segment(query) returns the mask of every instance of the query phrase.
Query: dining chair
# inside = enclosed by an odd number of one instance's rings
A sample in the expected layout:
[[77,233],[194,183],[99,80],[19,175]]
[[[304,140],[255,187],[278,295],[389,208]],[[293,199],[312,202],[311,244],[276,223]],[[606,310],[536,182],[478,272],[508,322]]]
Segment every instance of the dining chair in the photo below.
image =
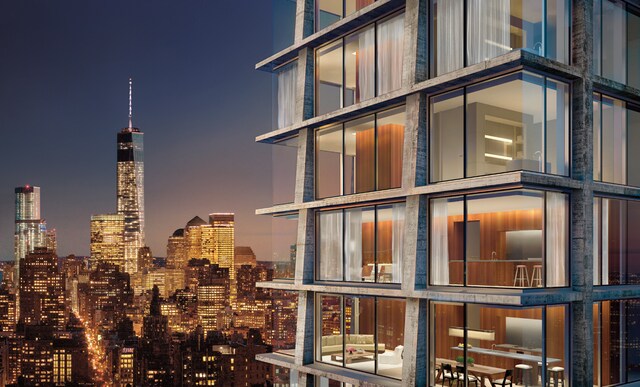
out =
[[[480,386],[480,378],[471,372],[467,370],[466,381],[467,381],[466,385],[468,386],[472,384],[477,387]],[[465,376],[465,367],[463,366],[458,365],[457,367],[456,365],[456,378],[458,383],[462,382],[464,386]]]
[[448,381],[448,383],[450,387],[452,386],[454,381],[458,382],[457,381],[452,369],[452,365],[443,363],[441,364],[442,378],[442,384],[444,385],[445,381],[449,380]]
[[497,387],[512,386],[512,373],[513,371],[509,369],[505,371],[505,376],[501,379],[491,381],[492,387]]

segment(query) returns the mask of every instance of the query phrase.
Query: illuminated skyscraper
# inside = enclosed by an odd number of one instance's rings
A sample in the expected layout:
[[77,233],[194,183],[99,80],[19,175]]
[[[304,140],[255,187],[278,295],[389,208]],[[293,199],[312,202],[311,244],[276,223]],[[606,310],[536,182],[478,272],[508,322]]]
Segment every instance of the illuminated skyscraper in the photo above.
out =
[[131,78],[129,84],[129,126],[120,131],[117,136],[117,213],[124,215],[124,241],[125,271],[133,274],[138,269],[137,260],[139,248],[145,246],[144,219],[144,172],[143,149],[143,133],[132,125],[131,84]]
[[169,238],[167,244],[166,266],[170,269],[181,269],[186,267],[188,261],[187,252],[187,247],[184,228],[179,228]]
[[124,216],[121,214],[101,214],[91,216],[91,237],[90,242],[91,262],[91,266],[94,270],[98,263],[110,263],[124,269],[125,262],[124,235]]
[[16,209],[15,216],[14,253],[16,264],[16,269],[19,274],[19,268],[20,260],[37,247],[44,246],[45,241],[46,223],[41,219],[40,204],[40,187],[26,185],[23,187],[16,187],[15,190],[16,197],[15,198]]
[[234,213],[214,213],[209,215],[209,222],[213,229],[213,262],[224,268],[229,268],[229,274],[231,282],[235,281],[234,254]]

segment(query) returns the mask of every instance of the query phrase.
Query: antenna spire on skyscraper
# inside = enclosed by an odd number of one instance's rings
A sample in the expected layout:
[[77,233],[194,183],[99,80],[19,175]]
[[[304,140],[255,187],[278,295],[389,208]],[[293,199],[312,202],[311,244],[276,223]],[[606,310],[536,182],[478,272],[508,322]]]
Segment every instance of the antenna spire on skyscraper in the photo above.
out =
[[129,78],[129,128],[131,129],[133,128],[132,123],[132,78]]

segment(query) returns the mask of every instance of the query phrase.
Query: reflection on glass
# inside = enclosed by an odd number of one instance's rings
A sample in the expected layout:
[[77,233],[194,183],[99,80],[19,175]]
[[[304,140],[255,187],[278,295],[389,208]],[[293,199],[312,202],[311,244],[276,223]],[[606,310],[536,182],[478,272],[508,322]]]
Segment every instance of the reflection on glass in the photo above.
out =
[[316,198],[322,198],[341,195],[341,187],[340,180],[342,165],[343,143],[343,134],[342,125],[337,125],[316,131],[316,139],[315,143],[316,151],[316,167],[315,180]]
[[375,212],[374,207],[359,208],[351,209],[345,211],[345,265],[346,281],[362,282],[375,282]]
[[317,267],[317,278],[320,280],[330,280],[343,281],[342,261],[343,245],[343,215],[342,211],[328,211],[326,212],[320,212],[318,216],[319,220],[318,225],[319,229],[317,239],[318,258]]
[[463,89],[454,91],[431,98],[431,112],[430,116],[431,120],[430,140],[431,166],[431,181],[437,181],[450,180],[464,177],[464,144],[462,140],[464,137],[464,106]]
[[283,128],[292,125],[295,119],[296,96],[297,74],[297,61],[295,61],[278,69],[277,76],[277,128]]
[[316,115],[321,115],[339,109],[342,105],[342,94],[343,88],[342,65],[343,58],[342,39],[321,48],[316,51]]
[[627,184],[633,186],[640,187],[640,152],[636,151],[640,149],[640,108],[628,106],[627,113],[627,158],[626,162],[627,166]]
[[625,102],[603,95],[594,95],[594,179],[617,184],[627,184],[627,120],[626,118],[627,111]]
[[[430,280],[433,285],[463,285],[466,272],[466,286],[489,286],[521,288],[567,286],[567,274],[568,196],[562,193],[522,190],[515,190],[447,198],[431,199],[431,276]],[[466,221],[463,211],[466,202]],[[543,219],[543,208],[546,212]]]
[[378,282],[400,283],[402,280],[402,250],[404,233],[405,213],[405,203],[396,203],[390,205],[378,206],[376,209],[376,260],[377,276]]
[[348,106],[371,98],[375,96],[375,33],[373,25],[364,29],[345,38],[345,54],[344,58],[345,74],[345,89],[344,106]]
[[[317,324],[320,328],[317,339],[319,342],[316,348],[318,347],[317,360],[326,362],[333,361],[339,365],[343,365],[343,359],[339,358],[343,350],[342,320],[342,297],[336,296],[321,295],[319,298],[319,320]],[[331,360],[331,357],[335,357],[335,360]]]
[[274,275],[274,279],[293,279],[295,275],[295,263],[297,247],[297,238],[298,214],[293,214],[286,216],[272,217],[272,258],[275,268]]
[[342,18],[348,16],[353,13],[358,11],[374,2],[374,0],[316,0],[316,32],[338,21]]
[[377,373],[381,375],[398,379],[402,379],[402,368],[404,353],[405,302],[404,300],[400,300],[387,298],[377,298],[377,320],[378,362]]
[[275,143],[278,146],[272,147],[272,190],[274,204],[291,203],[294,201],[295,189],[295,182],[297,158],[298,137],[297,136]]

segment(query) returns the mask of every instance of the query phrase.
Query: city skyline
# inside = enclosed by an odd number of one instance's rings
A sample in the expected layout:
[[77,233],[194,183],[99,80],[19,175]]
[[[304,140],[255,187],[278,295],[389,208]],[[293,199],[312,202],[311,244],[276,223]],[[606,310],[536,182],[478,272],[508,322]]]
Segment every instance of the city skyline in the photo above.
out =
[[[271,199],[270,179],[271,153],[269,147],[254,143],[253,139],[271,119],[269,100],[271,79],[269,75],[255,72],[251,64],[271,51],[271,36],[262,32],[270,29],[271,20],[258,15],[271,12],[271,2],[256,2],[261,11],[245,18],[246,26],[235,26],[231,21],[242,12],[229,5],[204,3],[188,7],[180,7],[166,2],[155,5],[151,13],[141,4],[118,2],[104,6],[73,2],[57,5],[11,2],[0,5],[1,46],[11,59],[0,64],[0,79],[3,85],[0,95],[6,113],[0,121],[0,127],[21,129],[8,131],[1,152],[2,162],[13,167],[3,169],[0,178],[4,183],[0,191],[0,218],[0,260],[13,260],[13,234],[14,188],[28,184],[42,187],[42,217],[58,231],[58,255],[89,255],[89,222],[92,215],[114,212],[116,204],[116,134],[127,125],[128,77],[134,80],[134,125],[145,132],[146,240],[155,256],[164,256],[168,237],[195,213],[232,212],[236,214],[238,245],[252,245],[260,259],[270,259],[270,219],[254,215],[254,210],[269,203]],[[219,51],[243,66],[227,66],[228,61],[219,59]],[[240,114],[238,106],[252,106],[253,115]],[[230,42],[226,30],[232,30],[237,38]],[[250,86],[256,91],[247,95],[241,91]],[[30,155],[25,162],[16,163],[26,152]],[[71,62],[60,59],[71,56],[75,59]],[[127,31],[120,30],[123,23],[129,26]],[[260,159],[261,169],[252,164]],[[244,156],[249,154],[252,162],[247,162]]]

